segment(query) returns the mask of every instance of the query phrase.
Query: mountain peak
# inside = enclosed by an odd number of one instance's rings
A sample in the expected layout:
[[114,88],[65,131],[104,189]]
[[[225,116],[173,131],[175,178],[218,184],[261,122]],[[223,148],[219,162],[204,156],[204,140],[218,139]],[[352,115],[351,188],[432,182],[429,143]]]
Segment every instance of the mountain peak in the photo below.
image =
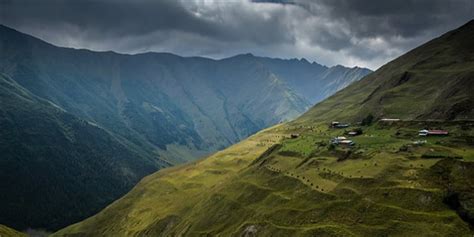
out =
[[305,63],[310,64],[308,60],[304,58],[301,58],[299,61],[303,63]]
[[249,57],[254,57],[256,56],[251,53],[242,53],[244,54],[240,54],[233,56],[236,57],[240,57],[244,58]]

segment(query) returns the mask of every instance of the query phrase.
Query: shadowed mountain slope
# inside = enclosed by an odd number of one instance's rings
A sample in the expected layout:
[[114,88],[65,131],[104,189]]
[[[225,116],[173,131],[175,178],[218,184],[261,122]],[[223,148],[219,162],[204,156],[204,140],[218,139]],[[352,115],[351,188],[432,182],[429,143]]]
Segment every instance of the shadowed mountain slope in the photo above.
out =
[[0,222],[21,229],[48,226],[52,228],[58,228],[74,220],[78,220],[97,211],[131,188],[144,174],[152,172],[158,167],[167,167],[167,163],[161,163],[152,156],[124,141],[118,139],[108,132],[94,124],[70,114],[47,101],[35,96],[12,80],[0,75],[0,128],[1,132],[0,139],[0,170],[1,188]]

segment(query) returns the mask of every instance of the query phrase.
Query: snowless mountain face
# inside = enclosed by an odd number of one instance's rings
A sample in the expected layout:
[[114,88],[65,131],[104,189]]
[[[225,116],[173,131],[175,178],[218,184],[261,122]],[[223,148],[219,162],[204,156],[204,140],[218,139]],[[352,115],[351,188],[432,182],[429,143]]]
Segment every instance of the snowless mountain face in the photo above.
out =
[[2,60],[0,66],[2,72],[36,95],[79,117],[94,123],[135,144],[151,152],[157,152],[172,163],[180,162],[190,159],[203,152],[215,151],[234,143],[265,127],[294,118],[317,102],[369,73],[369,69],[349,68],[338,66],[330,68],[303,60],[286,60],[258,57],[248,54],[220,60],[214,60],[196,57],[186,58],[164,53],[150,53],[135,55],[123,55],[110,52],[97,52],[56,47],[3,26],[1,41]]
[[[53,214],[45,216],[31,214],[29,221],[6,215],[0,222],[19,228],[33,227],[58,228],[89,215],[112,201],[128,190],[142,177],[160,168],[187,161],[231,145],[268,126],[292,119],[306,111],[311,105],[369,73],[368,69],[337,67],[330,68],[303,60],[287,60],[258,57],[247,54],[220,60],[195,57],[187,58],[165,53],[149,53],[134,55],[126,55],[109,52],[98,52],[57,47],[4,26],[0,26],[0,71],[5,99],[0,105],[3,112],[2,133],[18,137],[17,144],[8,136],[0,137],[2,154],[9,154],[7,158],[1,157],[5,165],[0,166],[0,174],[6,174],[5,167],[28,166],[23,170],[9,170],[8,177],[17,177],[29,173],[32,179],[21,179],[11,185],[21,185],[25,191],[34,185],[35,176],[47,174],[54,190],[66,195],[49,195],[50,201],[41,201],[43,207]],[[9,209],[0,213],[26,213],[16,208],[27,208],[14,197],[20,195],[12,193],[7,205]],[[42,185],[33,191],[29,203],[34,206],[39,204],[41,194],[54,192]],[[91,194],[104,187],[104,181],[108,185],[100,199],[88,198],[69,199],[78,193]],[[67,215],[60,211],[53,211],[55,203],[71,201],[70,209],[76,214]],[[31,148],[29,154],[21,157],[25,162],[20,164],[15,155],[22,149]],[[83,184],[92,178],[91,174],[97,174],[100,179],[90,185],[73,185],[76,181]],[[15,119],[35,107],[31,120],[21,120]],[[97,157],[97,164],[88,162],[87,157]],[[78,149],[74,160],[68,149]],[[29,126],[47,124],[36,131]],[[63,169],[64,159],[68,161],[68,171]],[[22,100],[11,99],[13,94],[21,96]],[[0,192],[8,194],[7,187],[2,186]],[[90,156],[82,156],[84,150],[91,152]],[[59,143],[63,138],[68,140],[65,144]],[[83,139],[90,139],[85,145]],[[106,167],[109,172],[101,172]],[[34,136],[40,132],[42,137]]]

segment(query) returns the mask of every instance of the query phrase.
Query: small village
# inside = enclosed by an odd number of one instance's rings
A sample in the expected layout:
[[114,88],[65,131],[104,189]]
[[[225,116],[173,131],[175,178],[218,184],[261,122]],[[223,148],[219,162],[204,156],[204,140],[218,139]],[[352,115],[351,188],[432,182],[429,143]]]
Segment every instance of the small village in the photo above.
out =
[[[364,137],[372,137],[375,135],[370,133],[364,133],[364,129],[369,127],[360,124],[364,122],[360,122],[355,125],[349,123],[336,121],[332,121],[328,126],[329,130],[325,131],[322,129],[318,129],[314,126],[298,126],[290,128],[286,128],[285,130],[298,130],[305,129],[303,131],[316,132],[320,135],[326,136],[332,134],[336,131],[341,130],[339,134],[329,139],[329,144],[337,147],[350,149],[355,147],[357,144],[353,138],[359,136],[364,135]],[[442,137],[447,136],[451,133],[447,130],[421,128],[418,132],[414,131],[406,136],[412,137],[411,145],[422,146],[429,142],[425,139],[419,139],[415,140],[415,135],[421,138],[432,137]],[[397,118],[383,118],[377,121],[386,128],[398,123],[407,122]],[[306,135],[307,132],[301,133],[291,133],[285,138],[290,139],[296,139]],[[264,145],[271,141],[265,142],[259,145]],[[399,135],[397,131],[395,135]],[[375,130],[371,129],[372,133]],[[282,136],[283,139],[286,136]]]
[[[353,141],[345,136],[335,136],[330,141],[331,144],[343,147],[351,147],[357,144]],[[449,136],[449,132],[446,130],[436,130],[422,129],[418,131],[418,136],[422,137],[433,136]],[[329,128],[336,129],[342,129],[349,128],[351,125],[348,123],[343,123],[336,121],[332,121]],[[344,135],[351,136],[351,137],[358,136],[363,134],[363,130],[359,127],[344,132]],[[382,123],[391,123],[403,121],[401,119],[383,118],[379,120]],[[425,140],[417,140],[412,143],[415,145],[422,145],[428,142]],[[296,138],[297,137],[292,136],[292,138]]]

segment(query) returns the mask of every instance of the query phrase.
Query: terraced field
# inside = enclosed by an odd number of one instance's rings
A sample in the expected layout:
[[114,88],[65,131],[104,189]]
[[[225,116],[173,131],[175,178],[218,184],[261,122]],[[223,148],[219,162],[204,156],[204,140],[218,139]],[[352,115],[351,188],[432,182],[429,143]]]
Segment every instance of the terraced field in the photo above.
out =
[[[146,178],[131,192],[97,215],[83,222],[56,233],[58,235],[171,236],[183,234],[192,235],[251,236],[256,233],[263,236],[315,235],[374,236],[403,236],[420,234],[426,236],[465,235],[472,232],[470,226],[473,210],[457,210],[456,205],[471,207],[472,199],[467,198],[450,203],[449,197],[455,194],[459,197],[472,195],[474,172],[472,141],[474,135],[473,122],[457,122],[438,124],[452,133],[449,137],[426,138],[427,143],[420,146],[411,145],[417,138],[419,123],[426,125],[433,123],[413,122],[387,125],[382,123],[363,128],[364,134],[353,138],[357,145],[351,148],[332,147],[328,142],[331,137],[345,134],[345,130],[329,128],[326,124],[308,126],[289,124],[282,125],[263,131],[240,143],[198,162],[164,170]],[[423,158],[425,153],[442,151],[448,158]],[[462,176],[466,183],[456,190],[457,169],[463,169]],[[291,139],[289,135],[297,133],[300,137]],[[469,216],[461,214],[467,211]]]

